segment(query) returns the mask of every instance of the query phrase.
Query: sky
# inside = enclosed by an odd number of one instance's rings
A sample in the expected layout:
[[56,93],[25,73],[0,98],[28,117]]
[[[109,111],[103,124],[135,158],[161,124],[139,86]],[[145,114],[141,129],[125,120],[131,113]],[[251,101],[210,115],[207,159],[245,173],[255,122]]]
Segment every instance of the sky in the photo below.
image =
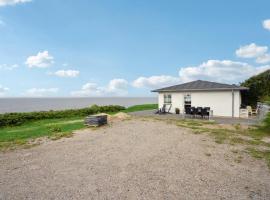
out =
[[149,96],[154,95],[151,90],[166,86],[178,84],[199,79],[224,83],[238,84],[247,78],[270,68],[270,0],[251,1],[241,0],[206,0],[202,1],[192,0],[70,0],[0,0],[0,97],[42,97],[57,96],[62,97],[129,96]]

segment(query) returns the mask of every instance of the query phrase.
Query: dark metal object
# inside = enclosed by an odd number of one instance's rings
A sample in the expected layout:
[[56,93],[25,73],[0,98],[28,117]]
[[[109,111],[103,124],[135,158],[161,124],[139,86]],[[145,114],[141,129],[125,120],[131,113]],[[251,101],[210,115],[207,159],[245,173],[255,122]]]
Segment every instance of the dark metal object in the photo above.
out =
[[203,107],[205,108],[199,107],[187,107],[185,110],[185,116],[187,117],[198,118],[196,117],[205,118],[209,119],[210,113],[210,107]]
[[163,107],[156,111],[155,114],[169,114],[172,107],[172,104],[170,104],[170,106],[168,110],[166,112],[166,104],[163,104]]
[[87,117],[86,117],[84,121],[85,125],[90,126],[95,126],[95,127],[107,124],[108,123],[107,116],[108,115],[92,115]]

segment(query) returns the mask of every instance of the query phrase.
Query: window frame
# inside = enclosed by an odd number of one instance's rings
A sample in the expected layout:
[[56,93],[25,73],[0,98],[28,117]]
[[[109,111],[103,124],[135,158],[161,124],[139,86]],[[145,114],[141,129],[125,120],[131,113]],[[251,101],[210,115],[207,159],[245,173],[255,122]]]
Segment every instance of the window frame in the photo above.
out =
[[192,99],[192,95],[189,93],[185,93],[184,96],[184,105],[191,105]]
[[163,100],[164,104],[172,104],[172,94],[166,94],[168,93],[164,94],[163,95]]
[[184,102],[191,102],[191,94],[190,93],[186,93],[185,95],[184,93]]

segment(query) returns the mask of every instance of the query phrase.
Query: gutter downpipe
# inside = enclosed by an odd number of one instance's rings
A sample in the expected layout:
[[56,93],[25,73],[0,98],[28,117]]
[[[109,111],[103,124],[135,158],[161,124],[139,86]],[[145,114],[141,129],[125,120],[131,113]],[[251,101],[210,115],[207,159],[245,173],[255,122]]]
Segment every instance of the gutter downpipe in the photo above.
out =
[[232,118],[234,118],[234,90],[232,88]]

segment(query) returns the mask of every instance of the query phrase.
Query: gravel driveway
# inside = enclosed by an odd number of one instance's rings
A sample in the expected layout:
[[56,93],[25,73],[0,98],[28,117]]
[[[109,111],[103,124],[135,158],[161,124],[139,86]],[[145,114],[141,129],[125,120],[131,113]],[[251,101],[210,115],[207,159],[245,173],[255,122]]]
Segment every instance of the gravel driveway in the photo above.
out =
[[[189,130],[178,127],[172,124],[167,124],[161,121],[145,121],[138,119],[133,119],[115,123],[109,126],[93,130],[86,130],[80,131],[71,138],[67,138],[56,141],[50,141],[34,148],[5,153],[0,153],[0,199],[126,199],[233,199],[270,199],[270,173],[264,161],[255,160],[244,153],[233,153],[232,149],[237,147],[223,144],[216,144],[206,135],[200,135],[192,134]],[[240,155],[243,159],[240,163],[235,161]]]

